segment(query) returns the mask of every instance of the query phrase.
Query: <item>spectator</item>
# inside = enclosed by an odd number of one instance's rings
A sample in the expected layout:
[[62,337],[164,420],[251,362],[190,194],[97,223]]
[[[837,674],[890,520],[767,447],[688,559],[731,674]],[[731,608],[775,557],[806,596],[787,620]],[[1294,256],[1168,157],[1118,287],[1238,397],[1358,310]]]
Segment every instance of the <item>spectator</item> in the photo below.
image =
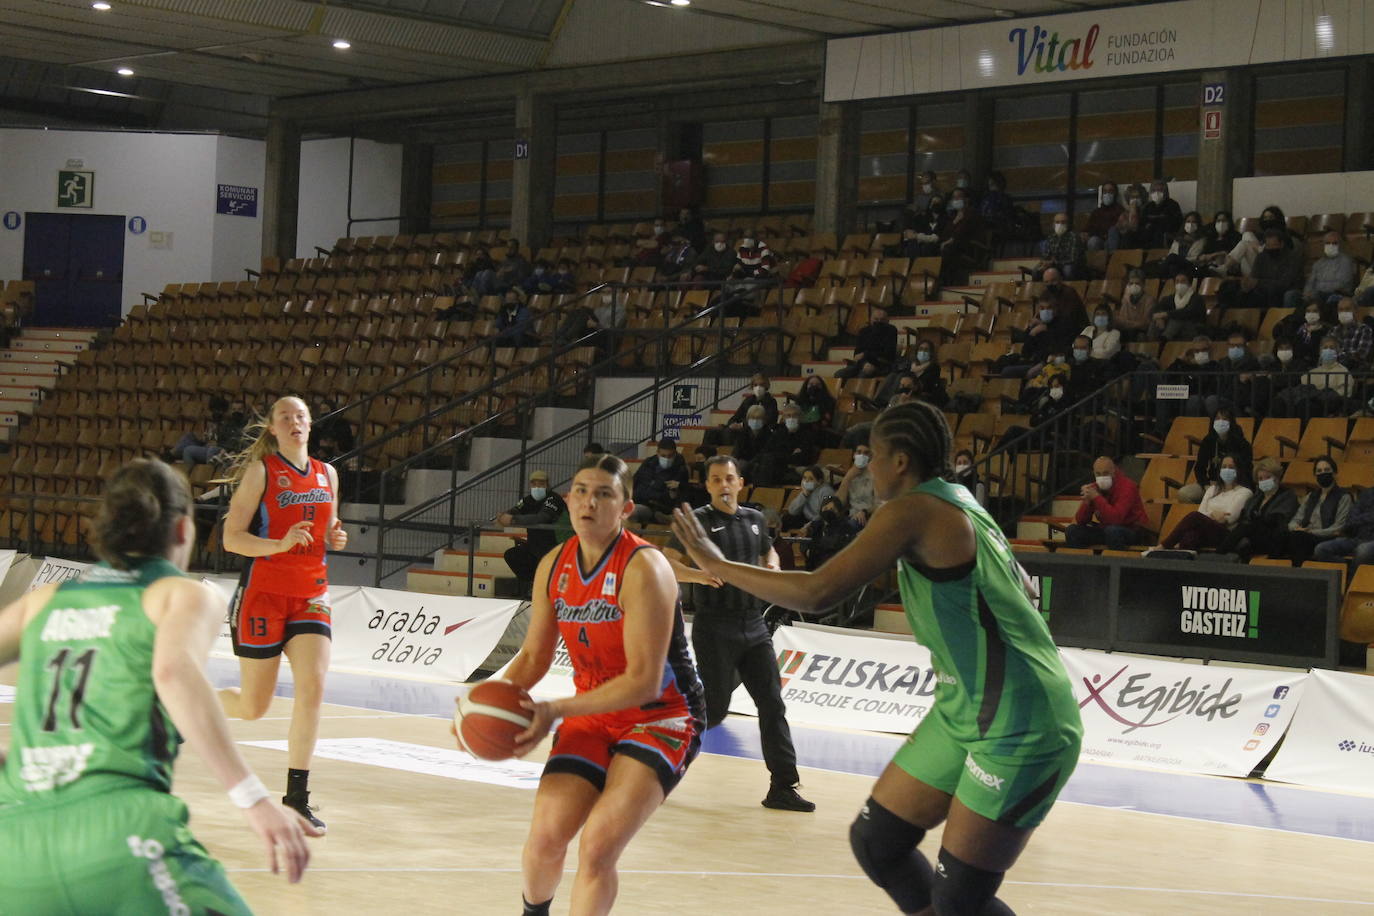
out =
[[813,425],[819,431],[828,430],[832,424],[836,403],[823,378],[817,375],[812,375],[805,378],[795,400],[801,411],[802,424]]
[[1200,213],[1191,211],[1184,216],[1182,231],[1174,235],[1164,261],[1165,275],[1176,275],[1184,272],[1194,277],[1200,273],[1193,259],[1193,251],[1200,252],[1205,246],[1206,241]]
[[1084,334],[1075,338],[1070,353],[1070,373],[1067,381],[1068,395],[1075,401],[1087,396],[1107,383],[1110,374],[1107,362],[1092,356],[1092,338]]
[[658,271],[661,276],[674,279],[689,273],[698,253],[680,226],[672,235],[667,246],[663,251]]
[[1313,464],[1314,478],[1318,488],[1306,493],[1288,526],[1288,533],[1282,554],[1287,556],[1294,566],[1299,566],[1313,555],[1317,546],[1324,541],[1340,536],[1346,527],[1351,509],[1352,499],[1348,491],[1337,485],[1337,465],[1334,459],[1325,456],[1315,460]]
[[570,258],[560,258],[551,279],[552,290],[553,294],[565,294],[574,292],[577,286],[575,264]]
[[[312,423],[310,434],[312,456],[327,461],[351,451],[356,443],[352,425],[341,416],[333,415],[336,408],[333,402],[319,398],[312,413]],[[241,402],[236,413],[240,419],[236,433],[222,428],[218,437],[219,442],[230,454],[240,451],[236,444],[223,444],[238,442],[243,430]],[[229,418],[232,424],[233,411]]]
[[771,382],[767,375],[756,372],[752,377],[750,386],[736,410],[723,426],[707,431],[703,438],[706,444],[719,445],[729,441],[730,437],[744,428],[746,417],[754,406],[761,406],[764,410],[765,428],[773,428],[778,422],[778,403],[770,392]]
[[1356,392],[1357,382],[1348,369],[1338,361],[1339,343],[1332,334],[1323,338],[1317,364],[1303,376],[1301,385],[1287,391],[1285,395],[1300,393],[1288,406],[1294,406],[1294,400],[1301,409],[1301,414],[1294,412],[1285,414],[1291,416],[1309,416],[1313,415],[1334,416],[1347,412],[1350,400]]
[[1123,338],[1129,340],[1158,339],[1158,332],[1163,329],[1152,320],[1152,314],[1156,304],[1155,298],[1146,292],[1144,273],[1138,268],[1133,268],[1128,272],[1121,302],[1115,317],[1115,325],[1121,332]]
[[1068,214],[1061,212],[1053,216],[1053,234],[1041,244],[1041,260],[1035,267],[1037,274],[1052,266],[1058,268],[1062,276],[1071,280],[1079,277],[1084,270],[1087,247],[1079,234],[1072,231]]
[[968,169],[961,168],[956,173],[955,184],[955,188],[967,191],[971,203],[974,196],[972,174]]
[[853,360],[846,359],[846,366],[834,373],[838,378],[870,377],[887,374],[896,360],[897,352],[897,330],[889,323],[886,310],[878,305],[870,309],[870,323],[858,332]]
[[1332,335],[1337,341],[1338,360],[1349,369],[1356,370],[1363,369],[1368,365],[1372,349],[1374,349],[1374,328],[1363,322],[1356,322],[1355,300],[1348,296],[1338,300],[1337,309],[1338,325]]
[[1050,266],[1043,271],[1042,278],[1044,284],[1043,292],[1053,298],[1059,314],[1065,316],[1073,328],[1081,328],[1090,322],[1082,298],[1076,289],[1064,282],[1064,274],[1058,267]]
[[[1042,425],[1055,417],[1068,407],[1078,396],[1070,393],[1069,374],[1058,374],[1051,377],[1043,388],[1044,393],[1033,405],[1030,422],[1033,427]],[[1027,428],[1018,426],[1011,426],[999,444],[1008,443],[1025,432]]]
[[1205,230],[1200,245],[1195,245],[1188,255],[1190,261],[1205,271],[1221,273],[1228,255],[1241,240],[1240,234],[1235,228],[1231,213],[1225,210],[1218,210]]
[[781,518],[781,529],[786,530],[797,530],[820,518],[823,504],[835,496],[834,490],[825,481],[825,473],[820,467],[813,465],[802,471],[800,489],[788,504]]
[[1246,563],[1252,556],[1277,554],[1283,551],[1289,522],[1298,510],[1298,498],[1293,488],[1282,486],[1283,465],[1274,457],[1264,457],[1255,464],[1256,489],[1242,512],[1241,519],[1217,548],[1219,553],[1239,555]]
[[984,222],[972,205],[967,188],[955,188],[947,205],[954,215],[947,225],[945,234],[941,241],[940,255],[942,259],[941,279],[946,285],[965,280],[970,268],[978,266],[986,249]]
[[1094,481],[1081,487],[1081,502],[1072,525],[1066,530],[1066,544],[1072,548],[1084,548],[1101,544],[1117,551],[1133,545],[1148,543],[1151,538],[1150,525],[1136,482],[1119,469],[1110,457],[1100,456],[1093,464]]
[[[567,523],[567,509],[563,498],[549,488],[549,477],[547,471],[535,470],[528,475],[529,491],[511,509],[497,517],[497,523],[503,527],[552,525],[560,519]],[[530,594],[539,560],[561,540],[555,530],[548,528],[529,527],[526,536],[505,552],[505,561],[521,584],[525,597]]]
[[731,456],[735,461],[741,476],[750,481],[755,476],[750,469],[755,461],[765,450],[774,428],[767,423],[765,407],[756,403],[748,408],[745,420],[741,427],[732,431],[732,447]]
[[[1341,250],[1341,237],[1338,232],[1330,231],[1324,235],[1323,256],[1312,263],[1308,278],[1303,288],[1303,297],[1316,296],[1330,302],[1352,296],[1357,282],[1358,274],[1355,262],[1351,256]],[[1295,308],[1300,300],[1295,291],[1290,291],[1285,298],[1285,304]]]
[[845,548],[857,535],[861,527],[850,515],[846,515],[839,499],[833,496],[823,502],[820,517],[804,526],[804,536],[809,539],[805,549],[808,570],[814,570]]
[[731,271],[733,278],[748,280],[767,280],[773,276],[775,265],[775,258],[765,242],[758,239],[753,232],[742,237],[736,252],[736,263]]
[[1149,193],[1149,200],[1141,207],[1139,239],[1142,248],[1164,248],[1179,231],[1183,223],[1183,216],[1179,204],[1170,197],[1167,182],[1160,180],[1151,182]]
[[1124,211],[1123,207],[1119,199],[1118,188],[1115,182],[1106,181],[1099,188],[1098,206],[1090,212],[1081,237],[1088,250],[1100,250],[1106,247],[1109,233],[1117,224]]
[[1318,543],[1314,550],[1314,559],[1322,561],[1332,562],[1352,556],[1355,565],[1374,563],[1374,487],[1366,487],[1352,503],[1345,525],[1340,535]]
[[1256,399],[1257,393],[1254,385],[1255,375],[1261,367],[1258,359],[1252,352],[1244,331],[1234,330],[1228,335],[1227,354],[1221,365],[1220,389],[1214,393],[1204,396],[1202,406],[1207,414],[1214,414],[1223,401],[1228,402],[1242,412],[1263,413],[1255,409],[1258,403]]
[[474,295],[479,297],[500,293],[496,286],[497,266],[490,254],[490,249],[485,245],[478,245],[473,254],[464,267],[465,284],[471,288]]
[[642,461],[634,476],[633,483],[633,500],[635,507],[630,517],[632,521],[645,525],[654,522],[665,524],[670,522],[672,509],[679,504],[679,489],[685,489],[689,481],[685,458],[678,452],[676,440],[664,437],[658,441],[656,457]]
[[588,306],[588,299],[584,298],[567,308],[563,318],[555,332],[554,343],[556,347],[565,346],[595,332],[598,328],[593,309]]
[[930,340],[921,340],[917,345],[914,362],[909,366],[907,372],[898,380],[897,389],[908,391],[911,396],[943,408],[948,404],[949,398],[946,381],[938,362],[935,345]]
[[1293,314],[1303,316],[1293,335],[1294,349],[1304,365],[1311,366],[1317,364],[1322,339],[1335,333],[1337,321],[1334,316],[1334,309],[1325,303],[1314,299],[1306,302],[1304,307]]
[[593,308],[593,317],[596,329],[602,331],[600,344],[603,350],[609,352],[614,333],[626,325],[627,315],[623,293],[619,294],[611,289],[603,289]]
[[521,252],[518,240],[512,238],[507,240],[507,249],[505,258],[497,270],[495,280],[492,286],[492,292],[500,293],[513,288],[520,288],[531,272],[531,265]]
[[498,347],[528,347],[537,346],[538,342],[532,333],[533,323],[533,315],[525,304],[523,291],[517,287],[512,287],[504,291],[502,308],[498,314],[496,325],[497,331],[492,345]]
[[908,212],[914,216],[919,217],[929,211],[933,198],[944,196],[937,185],[937,178],[933,171],[928,170],[921,173],[919,183],[919,189],[908,208]]
[[1124,206],[1116,225],[1108,232],[1107,251],[1114,251],[1120,248],[1135,248],[1144,246],[1141,219],[1145,196],[1144,188],[1138,184],[1129,185],[1124,194]]
[[700,251],[692,264],[691,273],[693,279],[700,282],[722,282],[730,275],[737,262],[736,253],[728,246],[726,233],[717,231],[713,236],[711,245]]
[[789,403],[780,410],[782,423],[771,434],[763,452],[756,460],[755,482],[769,487],[793,483],[798,479],[799,472],[794,469],[811,464],[818,455],[817,437],[813,429],[801,424],[800,409],[795,403]]
[[1112,308],[1108,303],[1102,302],[1094,307],[1093,323],[1083,330],[1082,335],[1090,339],[1091,347],[1091,358],[1105,362],[1114,359],[1121,350],[1121,331],[1115,326]]
[[520,286],[527,296],[546,294],[553,294],[556,290],[556,278],[549,262],[544,259],[539,259],[534,262],[532,270]]
[[219,395],[213,395],[208,398],[205,418],[198,429],[185,432],[171,450],[172,457],[181,460],[188,471],[197,464],[210,464],[226,452],[226,448],[221,443],[221,429],[225,426],[229,411],[229,405],[226,399]]
[[1244,300],[1246,307],[1262,308],[1281,307],[1287,301],[1296,306],[1298,299],[1287,295],[1291,292],[1297,293],[1302,284],[1302,256],[1288,244],[1287,230],[1272,228],[1264,231],[1262,248],[1258,254],[1249,275],[1251,286]]
[[1012,341],[1022,343],[1021,352],[1010,354],[997,364],[1000,376],[1004,378],[1026,378],[1043,371],[1051,357],[1057,355],[1066,355],[1078,329],[1083,324],[1074,325],[1071,318],[1064,317],[1059,304],[1052,293],[1043,290],[1037,299],[1035,316],[1025,330],[1012,330]]
[[1220,470],[1226,457],[1233,459],[1232,465],[1237,468],[1240,484],[1249,487],[1249,470],[1253,463],[1251,444],[1235,421],[1235,411],[1229,406],[1221,404],[1212,415],[1213,419],[1211,428],[1200,444],[1194,466],[1195,483],[1188,484],[1178,490],[1178,499],[1183,503],[1197,503],[1201,499],[1207,486],[1221,480]]
[[692,208],[682,208],[679,212],[679,219],[676,231],[685,238],[692,248],[701,251],[706,247],[706,228],[698,212]]
[[847,509],[850,517],[861,527],[865,525],[877,505],[872,475],[868,467],[871,459],[871,450],[869,445],[861,444],[855,447],[853,461],[850,468],[846,470],[836,493],[839,500]]
[[911,224],[904,229],[903,234],[902,256],[911,258],[926,257],[935,257],[940,255],[940,243],[947,233],[948,227],[948,214],[942,197],[936,193],[930,200],[926,209],[912,220]]
[[1253,494],[1251,490],[1241,483],[1235,458],[1229,455],[1224,458],[1218,471],[1218,480],[1209,485],[1197,510],[1186,515],[1160,543],[1164,549],[1180,548],[1190,550],[1218,547],[1240,522],[1245,507]]
[[1015,205],[1010,195],[1006,193],[1007,181],[1005,175],[999,171],[993,171],[988,174],[987,190],[979,203],[979,215],[998,233],[1005,234],[1015,221]]
[[1156,336],[1169,341],[1179,340],[1197,335],[1206,318],[1205,299],[1196,291],[1193,277],[1190,272],[1181,272],[1175,275],[1173,291],[1158,302],[1152,314],[1152,320],[1156,329]]
[[657,218],[652,225],[652,229],[648,235],[639,236],[634,239],[630,264],[637,267],[660,267],[663,252],[669,241],[666,224],[662,218]]
[[965,487],[981,506],[986,502],[986,490],[977,473],[974,454],[969,449],[959,449],[953,457],[953,482]]
[[1363,274],[1354,293],[1354,297],[1359,307],[1364,308],[1374,307],[1374,265],[1370,265]]
[[601,443],[592,441],[588,443],[583,449],[582,456],[584,460],[597,457],[608,452],[607,450]]

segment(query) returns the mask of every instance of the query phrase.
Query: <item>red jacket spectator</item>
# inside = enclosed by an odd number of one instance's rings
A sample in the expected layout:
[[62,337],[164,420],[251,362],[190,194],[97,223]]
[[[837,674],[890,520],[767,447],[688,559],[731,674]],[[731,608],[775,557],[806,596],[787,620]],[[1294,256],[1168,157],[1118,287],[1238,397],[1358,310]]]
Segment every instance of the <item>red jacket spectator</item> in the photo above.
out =
[[1136,483],[1118,468],[1113,471],[1111,487],[1104,492],[1100,490],[1090,503],[1086,498],[1080,505],[1074,521],[1079,524],[1088,524],[1095,521],[1104,526],[1129,526],[1145,528],[1150,524]]

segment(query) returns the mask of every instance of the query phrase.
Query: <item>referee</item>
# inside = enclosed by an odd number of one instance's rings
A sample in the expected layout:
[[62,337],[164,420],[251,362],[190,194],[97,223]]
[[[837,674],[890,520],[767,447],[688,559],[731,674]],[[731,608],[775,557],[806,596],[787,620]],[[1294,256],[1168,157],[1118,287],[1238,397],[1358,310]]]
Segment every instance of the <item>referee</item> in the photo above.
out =
[[[691,583],[694,612],[692,640],[698,671],[705,689],[708,728],[718,725],[727,715],[730,696],[741,679],[757,709],[763,757],[770,774],[770,789],[761,804],[779,810],[814,812],[815,804],[801,797],[796,790],[799,780],[794,749],[782,699],[776,656],[758,599],[733,586],[724,586],[689,563],[676,537],[665,551],[680,582]],[[763,514],[756,510],[739,506],[737,497],[745,484],[732,457],[715,455],[706,462],[706,487],[712,502],[694,512],[709,536],[729,560],[778,568],[778,558],[772,546]]]

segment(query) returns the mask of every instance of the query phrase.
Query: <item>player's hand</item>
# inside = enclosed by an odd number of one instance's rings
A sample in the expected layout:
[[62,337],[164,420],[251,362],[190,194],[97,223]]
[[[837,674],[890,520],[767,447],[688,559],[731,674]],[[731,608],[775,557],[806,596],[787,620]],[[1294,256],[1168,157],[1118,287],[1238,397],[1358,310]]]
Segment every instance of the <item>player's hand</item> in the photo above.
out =
[[688,581],[693,583],[715,588],[719,588],[724,584],[722,580],[699,569],[690,569],[690,573],[688,577]]
[[513,756],[521,757],[533,750],[543,739],[559,716],[554,703],[531,700],[522,701],[522,706],[530,712],[531,724],[526,730],[516,735],[516,743]]
[[348,540],[348,535],[340,520],[336,518],[333,523],[326,536],[326,543],[329,550],[336,551],[342,550],[347,546]]
[[307,866],[310,858],[310,851],[305,841],[307,837],[324,836],[324,831],[314,827],[299,814],[270,799],[264,799],[244,811],[245,816],[266,847],[270,869],[273,874],[278,874],[284,865],[289,883],[298,883]]
[[672,529],[676,538],[699,568],[708,574],[715,575],[712,568],[726,560],[718,546],[710,540],[706,532],[693,513],[690,506],[685,503],[673,510]]
[[511,527],[513,519],[511,513],[501,513],[496,520],[501,527]]
[[307,546],[313,543],[314,538],[311,529],[314,523],[310,520],[303,520],[291,526],[283,537],[278,540],[280,552],[288,552],[298,545]]

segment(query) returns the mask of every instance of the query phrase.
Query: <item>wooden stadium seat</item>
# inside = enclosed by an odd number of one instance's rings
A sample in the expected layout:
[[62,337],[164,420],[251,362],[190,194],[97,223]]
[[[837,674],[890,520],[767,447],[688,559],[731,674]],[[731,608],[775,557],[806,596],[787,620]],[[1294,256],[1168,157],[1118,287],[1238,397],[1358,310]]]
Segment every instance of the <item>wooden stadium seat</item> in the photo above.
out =
[[1296,460],[1308,460],[1331,455],[1343,455],[1347,442],[1350,421],[1344,417],[1328,418],[1315,417],[1308,420],[1303,429],[1302,436],[1297,449]]
[[1176,489],[1190,481],[1191,477],[1190,473],[1191,459],[1179,458],[1158,457],[1151,459],[1140,482],[1140,491],[1142,499],[1148,502],[1170,501],[1176,497]]
[[1271,457],[1283,461],[1289,461],[1296,456],[1301,436],[1301,420],[1297,418],[1282,418],[1270,417],[1263,420],[1256,435],[1251,439],[1253,455],[1257,459]]
[[1374,566],[1366,565],[1358,565],[1355,570],[1342,604],[1340,623],[1340,635],[1342,639],[1365,644],[1374,643]]
[[1176,417],[1172,422],[1168,433],[1163,441],[1147,436],[1160,445],[1158,452],[1140,455],[1140,457],[1194,457],[1202,440],[1210,429],[1210,420],[1206,417]]

